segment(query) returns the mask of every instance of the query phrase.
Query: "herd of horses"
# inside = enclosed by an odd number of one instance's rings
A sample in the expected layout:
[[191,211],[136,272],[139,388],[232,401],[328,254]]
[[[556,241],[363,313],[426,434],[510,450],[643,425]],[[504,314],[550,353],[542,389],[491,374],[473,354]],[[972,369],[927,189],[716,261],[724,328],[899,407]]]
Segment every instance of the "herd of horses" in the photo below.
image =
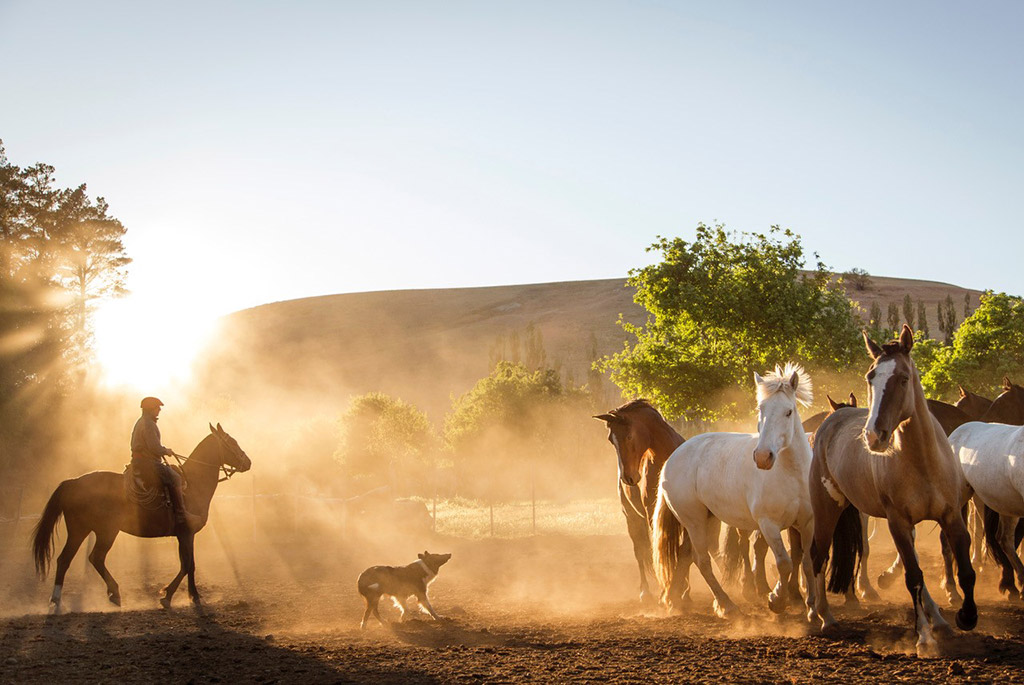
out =
[[[619,494],[639,570],[641,600],[678,608],[689,602],[689,569],[695,564],[714,595],[714,611],[724,618],[739,611],[711,566],[714,554],[726,576],[741,575],[745,595],[765,601],[772,612],[783,613],[792,601],[805,601],[807,620],[826,629],[837,624],[829,608],[828,593],[846,593],[847,602],[879,598],[867,576],[868,516],[886,520],[899,556],[877,583],[886,588],[902,568],[914,608],[919,655],[936,653],[937,639],[953,632],[928,592],[915,550],[914,525],[925,520],[938,522],[944,566],[943,591],[956,612],[956,626],[968,631],[977,625],[974,565],[983,561],[976,544],[973,558],[967,523],[969,502],[977,510],[975,538],[984,537],[992,557],[1002,567],[999,590],[1024,599],[1024,566],[1016,551],[1024,532],[1024,388],[1005,379],[1003,393],[991,401],[962,389],[955,406],[927,399],[910,353],[915,341],[907,325],[896,340],[880,345],[863,335],[871,363],[867,372],[868,406],[859,408],[852,393],[847,404],[829,401],[830,410],[801,421],[798,411],[812,402],[811,379],[793,362],[755,379],[758,414],[757,433],[705,433],[685,440],[647,400],[635,400],[596,417],[605,422],[618,458]],[[104,564],[107,553],[120,531],[142,537],[177,536],[181,569],[163,591],[161,602],[165,608],[186,575],[191,602],[201,603],[195,581],[194,532],[175,524],[170,508],[146,509],[127,499],[122,473],[95,472],[61,482],[48,501],[32,538],[36,570],[45,576],[51,562],[55,528],[63,515],[68,535],[57,561],[50,611],[59,613],[64,577],[81,544],[91,532],[97,539],[88,558],[106,584],[109,601],[120,605],[120,588]],[[180,467],[187,482],[186,507],[206,521],[217,483],[252,466],[248,456],[218,423]],[[764,558],[771,549],[779,576],[774,589],[768,586]],[[721,524],[729,528],[724,550],[719,554]],[[651,592],[651,577],[661,585],[657,596]],[[748,547],[753,533],[753,562]]]
[[[915,549],[914,526],[921,521],[938,522],[944,567],[942,586],[961,630],[972,630],[977,622],[974,565],[982,561],[977,544],[973,558],[968,522],[968,504],[974,504],[989,552],[1002,568],[1000,591],[1024,598],[1024,567],[1016,551],[1024,531],[1024,388],[1004,379],[1003,393],[991,401],[963,389],[955,406],[927,399],[911,355],[914,335],[906,325],[897,340],[880,345],[863,335],[870,362],[867,373],[868,405],[859,408],[853,394],[845,405],[829,401],[831,410],[801,421],[798,410],[812,401],[811,380],[799,365],[791,363],[763,376],[755,374],[758,414],[757,433],[705,433],[685,440],[647,400],[635,400],[596,417],[605,422],[618,457],[619,493],[640,574],[641,600],[654,601],[649,578],[654,575],[660,586],[659,599],[671,609],[689,603],[689,568],[695,564],[714,595],[714,611],[724,618],[738,611],[711,566],[715,554],[725,575],[741,574],[745,594],[761,598],[774,613],[784,612],[790,601],[806,601],[806,620],[827,630],[837,623],[829,608],[828,593],[845,593],[848,601],[877,598],[864,563],[868,550],[867,517],[886,519],[899,556],[877,583],[886,588],[902,568],[914,609],[918,654],[931,655],[938,651],[937,639],[953,633],[928,591]],[[774,589],[768,587],[763,560],[768,549],[773,552],[779,577]],[[718,554],[721,524],[730,528],[724,550]],[[755,533],[753,564],[748,560],[749,534]],[[1018,595],[1013,574],[1023,587]]]

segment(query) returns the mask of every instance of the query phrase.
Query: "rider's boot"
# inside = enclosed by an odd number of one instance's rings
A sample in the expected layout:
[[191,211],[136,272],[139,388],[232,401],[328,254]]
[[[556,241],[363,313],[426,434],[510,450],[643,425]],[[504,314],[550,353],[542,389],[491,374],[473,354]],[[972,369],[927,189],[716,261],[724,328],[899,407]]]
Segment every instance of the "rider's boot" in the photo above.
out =
[[197,531],[203,524],[202,518],[198,515],[188,512],[185,506],[183,492],[180,485],[169,485],[168,487],[177,524],[184,526],[189,530],[193,532]]

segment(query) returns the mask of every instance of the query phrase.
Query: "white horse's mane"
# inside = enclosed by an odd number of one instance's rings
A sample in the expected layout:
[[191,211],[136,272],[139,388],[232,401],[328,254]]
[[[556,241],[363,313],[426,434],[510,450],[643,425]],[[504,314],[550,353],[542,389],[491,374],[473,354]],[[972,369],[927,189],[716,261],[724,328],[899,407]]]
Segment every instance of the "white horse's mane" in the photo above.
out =
[[[768,372],[757,385],[757,399],[758,403],[779,392],[787,393],[804,406],[809,406],[813,400],[813,391],[810,377],[800,364],[792,362],[787,362],[784,368],[776,365],[774,372]],[[790,383],[792,377],[795,372],[798,377],[798,383],[795,392]]]

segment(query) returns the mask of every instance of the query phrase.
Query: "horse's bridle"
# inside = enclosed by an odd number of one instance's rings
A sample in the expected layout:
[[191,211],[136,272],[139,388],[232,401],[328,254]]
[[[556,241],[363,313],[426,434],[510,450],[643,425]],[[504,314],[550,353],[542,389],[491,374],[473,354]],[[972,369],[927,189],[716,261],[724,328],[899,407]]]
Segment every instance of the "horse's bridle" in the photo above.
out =
[[[192,461],[198,464],[217,466],[224,475],[218,479],[217,483],[229,480],[238,470],[238,468],[224,463],[217,464],[196,459],[195,457],[185,456],[172,452],[172,456],[178,461],[179,467],[183,467],[186,461]],[[223,448],[227,449],[235,456],[237,456],[231,446],[226,443],[219,435],[213,433],[220,443]]]

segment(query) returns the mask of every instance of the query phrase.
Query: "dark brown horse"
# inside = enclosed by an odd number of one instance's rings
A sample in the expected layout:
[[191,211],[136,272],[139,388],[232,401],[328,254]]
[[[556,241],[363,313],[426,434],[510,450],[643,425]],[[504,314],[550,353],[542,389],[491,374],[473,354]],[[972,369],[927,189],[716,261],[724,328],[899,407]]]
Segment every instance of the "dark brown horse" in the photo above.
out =
[[[651,523],[656,502],[658,485],[664,463],[684,439],[647,400],[639,399],[627,403],[593,418],[604,421],[609,430],[608,439],[616,449],[618,460],[618,485],[620,501],[640,573],[640,597],[642,602],[656,601],[649,588],[649,578],[653,575],[651,537]],[[688,592],[688,584],[678,588],[675,599],[678,604]]]
[[965,412],[973,420],[977,420],[982,417],[992,404],[993,400],[987,398],[973,392],[965,390],[962,386],[958,386],[960,397],[953,405]]
[[991,423],[1002,423],[1010,425],[1024,425],[1024,387],[1011,382],[1008,378],[1004,377],[1003,382],[1003,392],[994,400],[989,408],[980,420]]
[[[95,532],[95,545],[88,558],[107,586],[108,600],[120,607],[120,588],[105,566],[105,557],[120,531],[140,537],[161,537],[174,536],[178,538],[180,566],[179,574],[165,587],[160,602],[166,609],[183,578],[188,575],[188,589],[192,602],[198,606],[200,597],[195,584],[194,532],[176,525],[170,507],[144,508],[126,499],[123,474],[98,470],[61,483],[50,497],[34,533],[33,551],[37,573],[45,577],[52,556],[54,531],[61,516],[65,518],[67,537],[64,547],[57,559],[54,589],[50,601],[51,612],[60,613],[61,596],[65,575],[81,544],[91,532]],[[185,500],[187,509],[200,516],[204,526],[208,518],[210,504],[223,467],[228,477],[236,471],[245,472],[251,467],[251,461],[235,440],[218,425],[198,444],[181,468],[186,483]]]

